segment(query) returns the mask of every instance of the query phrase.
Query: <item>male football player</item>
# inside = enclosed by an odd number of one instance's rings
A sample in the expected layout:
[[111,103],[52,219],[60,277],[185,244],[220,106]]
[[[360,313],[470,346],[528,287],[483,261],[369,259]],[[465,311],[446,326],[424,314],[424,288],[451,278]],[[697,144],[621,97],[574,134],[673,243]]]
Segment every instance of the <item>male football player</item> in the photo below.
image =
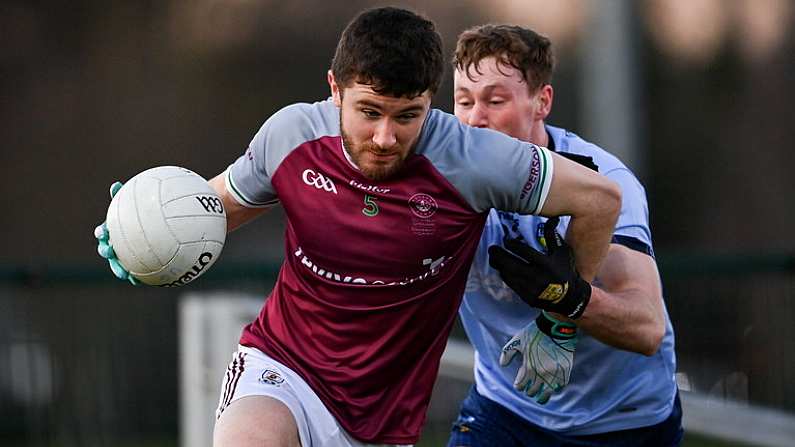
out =
[[475,382],[453,427],[448,446],[677,446],[682,438],[681,411],[674,376],[675,364],[673,331],[662,299],[660,280],[654,258],[644,189],[629,169],[610,153],[566,130],[544,124],[553,103],[553,89],[550,84],[554,63],[549,40],[528,29],[507,25],[483,25],[460,34],[454,56],[454,110],[460,122],[473,126],[493,129],[588,165],[622,186],[622,208],[607,255],[598,272],[581,317],[574,320],[525,304],[534,282],[549,283],[535,266],[540,256],[565,257],[567,248],[554,229],[571,230],[571,221],[566,217],[552,219],[491,210],[468,280],[459,316],[476,351]]
[[[255,135],[247,150],[223,173],[210,181],[226,207],[229,232],[280,202],[286,212],[285,259],[276,283],[256,320],[246,326],[223,383],[214,436],[215,446],[357,446],[375,444],[404,445],[417,442],[445,343],[461,299],[469,270],[489,209],[496,208],[519,213],[572,216],[569,237],[575,253],[552,280],[575,285],[549,309],[573,316],[588,297],[583,293],[606,252],[620,205],[620,189],[606,178],[539,147],[492,131],[464,126],[453,116],[430,108],[431,98],[440,84],[444,63],[440,38],[432,22],[407,10],[381,7],[360,13],[342,33],[328,76],[332,98],[312,104],[293,104],[272,115]],[[555,262],[543,259],[552,270]]]

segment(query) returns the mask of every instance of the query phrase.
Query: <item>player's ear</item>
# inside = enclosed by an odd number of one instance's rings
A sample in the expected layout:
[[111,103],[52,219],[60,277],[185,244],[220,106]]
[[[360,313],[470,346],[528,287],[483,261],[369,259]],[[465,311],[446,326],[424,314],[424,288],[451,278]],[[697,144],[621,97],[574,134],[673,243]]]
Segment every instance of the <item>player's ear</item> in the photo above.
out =
[[341,107],[342,103],[340,89],[336,81],[332,70],[328,70],[327,75],[327,80],[330,87],[332,99],[333,99],[334,103],[337,107]]
[[541,120],[545,120],[551,112],[552,105],[553,101],[554,93],[553,87],[549,84],[545,84],[539,88],[537,95],[537,99],[539,103],[539,107],[537,111],[538,116],[535,119]]

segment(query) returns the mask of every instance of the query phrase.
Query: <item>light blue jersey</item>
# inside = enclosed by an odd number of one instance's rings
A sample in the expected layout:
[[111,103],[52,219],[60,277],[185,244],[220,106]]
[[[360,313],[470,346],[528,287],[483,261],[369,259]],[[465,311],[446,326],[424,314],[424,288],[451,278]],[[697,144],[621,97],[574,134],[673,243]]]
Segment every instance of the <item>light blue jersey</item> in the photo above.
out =
[[[519,365],[515,361],[505,368],[498,365],[501,348],[515,334],[536,318],[539,311],[527,305],[502,281],[498,273],[489,266],[487,249],[490,245],[501,244],[506,230],[515,238],[520,233],[528,243],[541,250],[539,238],[543,233],[544,217],[524,216],[491,210],[469,275],[465,296],[459,311],[464,327],[476,351],[475,364],[475,378],[477,390],[481,395],[496,402],[532,423],[547,429],[572,435],[582,435],[629,429],[656,424],[667,418],[671,411],[676,393],[674,339],[671,323],[666,311],[666,332],[659,350],[651,357],[616,349],[601,343],[581,330],[570,383],[543,406],[513,388],[513,384]],[[614,241],[651,254],[652,241],[648,223],[648,213],[645,190],[633,174],[620,160],[598,147],[563,129],[547,126],[551,141],[550,146],[561,152],[568,152],[592,157],[600,172],[620,185],[623,195],[623,203],[614,234]],[[564,235],[569,219],[563,216],[558,231]]]

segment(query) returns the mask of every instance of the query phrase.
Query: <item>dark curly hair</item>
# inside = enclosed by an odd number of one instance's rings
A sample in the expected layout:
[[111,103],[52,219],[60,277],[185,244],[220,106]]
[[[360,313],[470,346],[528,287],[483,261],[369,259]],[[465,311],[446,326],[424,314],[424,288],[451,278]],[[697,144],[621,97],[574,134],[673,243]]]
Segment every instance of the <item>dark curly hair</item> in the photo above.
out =
[[438,90],[444,70],[444,60],[441,39],[432,22],[410,11],[392,7],[385,7],[367,10],[359,14],[344,30],[337,46],[331,68],[337,82],[343,88],[349,86],[354,82],[370,85],[376,93],[390,96],[414,98],[427,90],[432,94]]

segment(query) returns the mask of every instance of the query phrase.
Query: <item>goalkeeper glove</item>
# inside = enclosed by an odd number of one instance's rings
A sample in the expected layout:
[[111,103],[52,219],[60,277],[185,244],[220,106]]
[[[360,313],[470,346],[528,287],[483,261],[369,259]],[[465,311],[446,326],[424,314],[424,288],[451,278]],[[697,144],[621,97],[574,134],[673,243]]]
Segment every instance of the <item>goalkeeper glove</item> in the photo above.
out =
[[[134,278],[121,264],[118,259],[109,240],[109,235],[106,223],[104,222],[94,229],[94,235],[98,242],[97,250],[100,256],[106,259],[109,263],[111,270],[118,279],[127,280],[134,285],[138,285],[139,281]],[[110,195],[112,199],[121,188],[123,184],[117,181],[110,186]]]
[[540,404],[545,404],[554,392],[558,392],[569,383],[573,362],[574,353],[578,338],[576,324],[558,321],[543,310],[536,319],[517,334],[503,347],[499,361],[501,366],[507,366],[517,354],[521,354],[521,363],[514,382],[514,387],[532,397]]
[[504,241],[505,248],[495,245],[489,247],[489,264],[497,270],[505,283],[518,294],[521,299],[531,306],[564,315],[573,319],[579,318],[584,311],[591,297],[591,285],[581,278],[575,267],[573,254],[570,248],[556,230],[559,219],[555,217],[548,220],[544,227],[544,235],[547,253],[543,254],[517,239],[508,239]]

